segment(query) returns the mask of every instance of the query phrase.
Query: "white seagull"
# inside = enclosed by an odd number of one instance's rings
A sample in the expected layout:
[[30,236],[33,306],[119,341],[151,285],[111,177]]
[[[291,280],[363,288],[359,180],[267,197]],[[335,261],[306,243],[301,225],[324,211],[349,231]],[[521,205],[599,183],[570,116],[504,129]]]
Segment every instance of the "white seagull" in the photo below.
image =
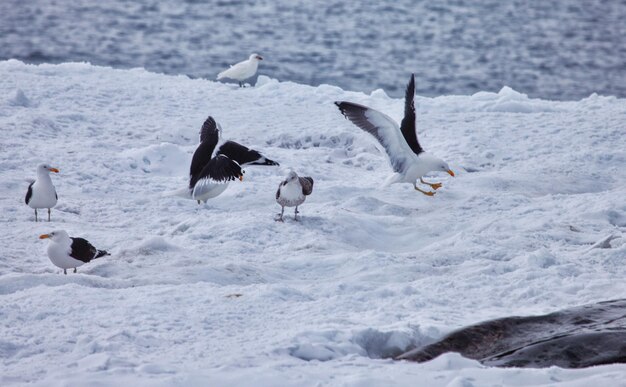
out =
[[418,177],[421,183],[429,185],[434,191],[441,187],[441,183],[427,183],[421,178],[430,171],[442,171],[454,176],[453,172],[445,161],[424,151],[418,141],[416,131],[416,117],[414,104],[415,84],[413,73],[406,90],[404,117],[400,126],[390,117],[380,112],[365,106],[349,102],[341,101],[335,102],[343,115],[358,127],[374,136],[382,146],[387,154],[392,167],[395,173],[386,180],[385,185],[397,183],[411,183],[417,191],[432,197],[436,192],[422,190],[416,186]]
[[47,234],[40,235],[39,239],[50,239],[47,251],[48,256],[54,265],[63,269],[64,274],[67,274],[67,269],[73,269],[76,274],[76,268],[94,259],[102,257],[106,255],[111,255],[106,251],[97,249],[89,242],[82,238],[69,237],[66,231],[62,230],[57,230]]
[[30,184],[25,197],[25,202],[27,205],[35,210],[35,220],[38,221],[37,209],[48,208],[48,221],[50,221],[51,208],[53,208],[57,203],[58,196],[50,176],[50,172],[58,173],[59,169],[51,167],[46,164],[40,164],[37,168],[37,179],[33,180],[29,179]]
[[258,67],[259,61],[264,59],[260,55],[256,54],[251,54],[248,60],[242,61],[219,73],[216,80],[220,80],[226,78],[236,80],[239,82],[239,86],[243,88],[243,81],[255,75]]
[[205,121],[200,132],[200,144],[194,153],[190,168],[189,195],[200,204],[201,201],[206,201],[219,195],[227,188],[229,182],[236,179],[243,180],[243,172],[240,166],[251,165],[265,165],[270,166],[279,165],[278,163],[265,157],[255,150],[248,148],[233,141],[226,141],[218,147],[220,139],[221,127],[210,115]]
[[276,201],[282,207],[281,212],[275,220],[283,222],[284,207],[291,207],[295,206],[294,220],[297,220],[298,206],[302,204],[305,201],[306,197],[312,193],[314,180],[310,177],[299,177],[295,172],[291,171],[283,182],[281,182],[276,193]]

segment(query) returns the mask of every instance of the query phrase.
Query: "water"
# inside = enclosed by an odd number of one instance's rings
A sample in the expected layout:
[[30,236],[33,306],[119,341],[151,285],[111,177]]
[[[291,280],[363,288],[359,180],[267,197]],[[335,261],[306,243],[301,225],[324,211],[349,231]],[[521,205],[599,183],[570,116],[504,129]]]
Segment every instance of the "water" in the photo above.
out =
[[0,59],[16,58],[30,63],[80,61],[120,68],[143,67],[152,71],[213,79],[219,71],[257,51],[267,59],[261,63],[260,73],[280,79],[315,85],[326,83],[367,92],[379,88],[394,96],[401,96],[410,72],[416,72],[418,95],[471,94],[480,90],[498,91],[504,84],[533,97],[562,100],[583,98],[593,93],[626,97],[626,1],[622,0],[526,0],[357,1],[251,0],[218,1],[180,0],[103,1],[73,0],[1,0],[0,5]]

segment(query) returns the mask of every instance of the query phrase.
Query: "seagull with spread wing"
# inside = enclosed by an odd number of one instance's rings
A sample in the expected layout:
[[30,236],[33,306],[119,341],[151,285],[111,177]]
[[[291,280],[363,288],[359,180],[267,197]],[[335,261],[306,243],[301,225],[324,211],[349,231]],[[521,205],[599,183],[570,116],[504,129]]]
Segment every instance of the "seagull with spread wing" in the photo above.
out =
[[417,191],[432,197],[436,192],[422,190],[417,185],[417,178],[422,183],[430,186],[434,190],[441,188],[441,183],[427,183],[421,178],[430,171],[442,171],[454,176],[453,172],[445,161],[424,151],[418,141],[416,131],[416,117],[414,104],[415,84],[413,73],[406,90],[404,118],[399,126],[392,118],[380,112],[365,106],[354,103],[342,101],[335,102],[343,115],[358,127],[374,136],[387,154],[394,172],[386,181],[386,185],[397,183],[411,183]]
[[243,173],[242,166],[255,165],[278,166],[278,163],[264,156],[257,151],[246,147],[233,141],[227,141],[218,146],[220,139],[221,127],[210,115],[205,121],[200,132],[200,144],[194,153],[190,168],[189,195],[199,203],[220,195],[227,187],[229,182],[238,179],[243,181]]

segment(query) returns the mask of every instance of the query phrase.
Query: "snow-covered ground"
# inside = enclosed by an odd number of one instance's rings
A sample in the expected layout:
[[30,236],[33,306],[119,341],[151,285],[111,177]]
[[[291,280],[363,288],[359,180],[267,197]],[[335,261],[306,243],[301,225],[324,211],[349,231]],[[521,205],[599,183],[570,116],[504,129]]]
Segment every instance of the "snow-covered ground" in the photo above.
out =
[[[369,95],[345,91],[333,86],[312,87],[260,77],[256,87],[242,89],[205,80],[75,64],[31,66],[17,61],[0,62],[0,384],[91,385],[407,386],[551,385],[562,381],[572,385],[626,385],[626,365],[613,365],[580,370],[548,369],[494,369],[450,353],[423,365],[389,360],[406,349],[433,341],[464,325],[502,316],[545,313],[566,307],[626,296],[626,100],[594,95],[577,102],[533,100],[507,87],[496,93],[416,99],[419,137],[425,148],[447,160],[458,176],[436,175],[427,179],[445,183],[435,197],[425,197],[408,185],[380,186],[391,170],[368,136],[342,117],[332,101],[348,100],[370,105],[400,120],[404,103],[378,90]],[[247,167],[244,181],[232,183],[225,193],[202,207],[190,200],[162,196],[163,192],[185,187],[191,155],[197,145],[199,127],[210,114],[224,127],[224,136],[253,147],[281,163],[281,167]],[[61,228],[113,253],[65,276],[51,264],[37,235]],[[34,212],[23,203],[27,182],[41,161],[61,169],[53,177],[60,199],[50,222],[34,223]],[[275,190],[289,168],[315,179],[314,191],[301,208],[302,221],[275,222]]]

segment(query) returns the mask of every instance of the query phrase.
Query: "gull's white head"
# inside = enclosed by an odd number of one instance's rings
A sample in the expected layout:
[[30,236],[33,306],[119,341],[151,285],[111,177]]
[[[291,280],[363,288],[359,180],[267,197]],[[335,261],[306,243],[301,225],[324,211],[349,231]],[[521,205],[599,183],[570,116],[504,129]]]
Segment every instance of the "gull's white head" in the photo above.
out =
[[440,159],[439,159],[437,163],[432,167],[434,168],[432,171],[446,172],[447,173],[453,177],[455,176],[454,172],[450,169],[449,164],[444,161]]
[[429,171],[438,172],[445,172],[454,177],[455,175],[453,171],[452,171],[447,163],[441,159],[425,152],[420,155],[420,158],[428,163]]
[[254,53],[250,55],[249,60],[254,60],[259,61],[264,59],[259,55],[255,53]]
[[60,242],[64,241],[69,240],[69,236],[65,230],[56,230],[47,234],[43,234],[39,236],[39,239],[49,239],[54,242]]
[[286,181],[289,182],[296,180],[298,177],[298,175],[292,170],[291,172],[290,170],[286,177]]
[[37,168],[37,174],[46,173],[52,172],[57,173],[59,172],[59,169],[52,167],[47,164],[39,164]]

